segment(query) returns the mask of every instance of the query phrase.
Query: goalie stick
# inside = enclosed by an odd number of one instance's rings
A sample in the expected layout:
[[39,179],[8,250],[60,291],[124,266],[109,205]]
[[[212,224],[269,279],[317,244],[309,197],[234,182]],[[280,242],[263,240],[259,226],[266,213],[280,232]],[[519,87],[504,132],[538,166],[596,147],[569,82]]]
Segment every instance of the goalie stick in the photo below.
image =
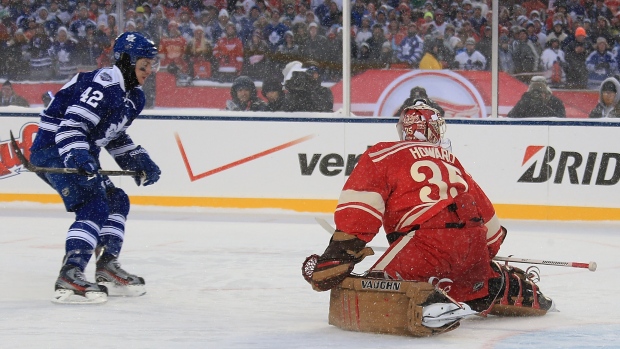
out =
[[[38,173],[51,173],[74,174],[83,174],[78,169],[72,168],[60,168],[42,167],[36,166],[32,164],[26,159],[18,145],[11,130],[10,132],[11,145],[16,155],[19,160],[28,171]],[[134,171],[114,170],[101,170],[97,172],[102,175],[113,176],[139,176],[144,177],[139,173]]]
[[[534,264],[557,266],[588,269],[593,272],[597,270],[597,263],[593,261],[588,263],[580,262],[567,262],[544,260],[540,260],[523,258],[511,257],[513,256],[505,257],[495,256],[492,260],[507,262]],[[324,219],[319,217],[315,217],[315,219],[323,229],[327,231],[328,233],[333,234],[336,230]],[[382,250],[383,248],[372,247],[373,249],[378,250]]]

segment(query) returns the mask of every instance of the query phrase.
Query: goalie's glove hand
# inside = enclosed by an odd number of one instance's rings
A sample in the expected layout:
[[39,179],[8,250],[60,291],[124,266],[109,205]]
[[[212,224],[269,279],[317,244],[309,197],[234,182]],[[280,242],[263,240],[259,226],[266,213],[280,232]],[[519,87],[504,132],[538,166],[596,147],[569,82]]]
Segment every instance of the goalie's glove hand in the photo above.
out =
[[317,264],[310,279],[310,283],[315,291],[326,291],[340,284],[354,270],[354,265],[362,261],[366,256],[373,255],[374,251],[370,247],[366,247],[366,242],[352,235],[336,230],[330,241],[330,244],[322,255],[318,257]]
[[64,156],[63,162],[66,168],[73,168],[78,170],[79,174],[84,175],[91,176],[97,174],[99,166],[97,162],[94,157],[90,154],[88,150],[82,149],[72,149]]
[[115,157],[115,160],[122,169],[127,170],[135,171],[139,173],[139,175],[133,177],[138,186],[142,185],[147,186],[153,184],[159,180],[161,173],[160,169],[150,157],[147,151],[139,145],[137,148]]

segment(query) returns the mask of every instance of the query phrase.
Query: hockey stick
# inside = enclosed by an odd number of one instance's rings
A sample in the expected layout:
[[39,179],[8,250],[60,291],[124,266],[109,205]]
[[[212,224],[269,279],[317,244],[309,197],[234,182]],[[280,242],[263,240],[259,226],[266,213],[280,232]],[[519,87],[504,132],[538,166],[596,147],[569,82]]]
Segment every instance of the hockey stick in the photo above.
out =
[[[542,260],[529,259],[525,258],[509,257],[505,257],[495,256],[492,260],[518,263],[537,264],[555,266],[569,267],[576,268],[582,268],[587,269],[593,272],[597,270],[597,263],[593,261],[588,263],[576,262],[565,262]],[[315,216],[315,219],[328,233],[333,234],[335,230],[326,220]],[[377,249],[374,246],[373,249]]]
[[565,262],[542,260],[528,259],[524,258],[508,257],[503,257],[497,256],[492,259],[497,261],[501,261],[519,263],[536,264],[567,267],[580,268],[588,269],[593,272],[597,270],[597,263],[593,261],[588,263],[576,262]]
[[[77,169],[73,168],[60,168],[42,167],[36,166],[32,164],[26,159],[18,145],[11,130],[10,133],[11,144],[13,149],[17,157],[27,170],[31,172],[48,173],[71,174],[84,174]],[[101,170],[97,172],[102,175],[113,176],[139,176],[140,174],[134,171],[112,170]]]

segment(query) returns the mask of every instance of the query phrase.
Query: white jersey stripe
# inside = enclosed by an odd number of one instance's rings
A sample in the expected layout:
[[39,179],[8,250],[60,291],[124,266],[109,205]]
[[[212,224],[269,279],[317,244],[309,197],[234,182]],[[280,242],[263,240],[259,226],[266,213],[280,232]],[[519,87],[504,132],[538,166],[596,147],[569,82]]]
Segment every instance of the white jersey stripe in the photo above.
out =
[[412,231],[404,236],[396,245],[392,246],[387,254],[381,257],[380,260],[369,270],[378,271],[383,271],[393,260],[396,256],[410,241],[415,235],[415,231]]

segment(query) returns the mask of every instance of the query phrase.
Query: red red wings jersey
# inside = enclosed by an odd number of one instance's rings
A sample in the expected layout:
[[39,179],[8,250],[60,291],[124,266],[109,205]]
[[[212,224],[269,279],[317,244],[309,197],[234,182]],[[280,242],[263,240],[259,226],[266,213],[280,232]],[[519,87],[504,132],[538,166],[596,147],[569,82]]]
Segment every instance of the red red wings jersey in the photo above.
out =
[[368,242],[375,236],[382,224],[386,233],[397,232],[409,232],[414,225],[423,224],[454,202],[453,198],[462,193],[469,193],[475,198],[476,204],[488,230],[487,241],[491,257],[496,255],[504,235],[491,202],[473,179],[465,170],[457,158],[447,149],[427,143],[403,141],[401,142],[382,142],[368,149],[362,156],[343,188],[334,217],[337,228]]

